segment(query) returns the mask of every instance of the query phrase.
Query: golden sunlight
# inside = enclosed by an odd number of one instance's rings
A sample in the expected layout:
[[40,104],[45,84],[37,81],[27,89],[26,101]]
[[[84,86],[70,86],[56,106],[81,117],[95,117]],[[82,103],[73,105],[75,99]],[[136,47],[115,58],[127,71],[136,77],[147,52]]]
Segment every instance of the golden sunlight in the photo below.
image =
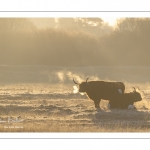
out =
[[120,18],[112,17],[101,17],[103,21],[104,19],[104,22],[107,22],[110,26],[114,26],[116,23],[117,19],[118,19]]

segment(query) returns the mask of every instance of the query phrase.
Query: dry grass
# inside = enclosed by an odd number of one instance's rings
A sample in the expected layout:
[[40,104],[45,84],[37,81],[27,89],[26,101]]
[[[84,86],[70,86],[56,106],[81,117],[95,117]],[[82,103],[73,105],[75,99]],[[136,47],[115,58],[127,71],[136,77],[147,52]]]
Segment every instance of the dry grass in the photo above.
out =
[[150,128],[147,126],[148,127],[143,127],[143,125],[141,124],[137,126],[132,126],[131,124],[127,124],[122,122],[118,123],[112,125],[111,123],[109,124],[101,124],[96,126],[92,126],[83,124],[78,124],[78,122],[77,122],[74,124],[59,124],[59,120],[58,123],[53,124],[51,123],[29,123],[17,124],[1,125],[0,128],[0,132],[150,132]]
[[[44,85],[39,86],[31,84],[25,85],[17,85],[1,86],[0,104],[0,114],[1,120],[6,122],[0,122],[0,132],[150,132],[150,101],[144,100],[135,104],[137,110],[108,110],[107,105],[108,101],[101,101],[101,110],[96,110],[94,107],[93,101],[89,100],[84,96],[77,95],[75,96],[71,94],[71,91],[69,91],[70,85],[65,87],[62,86],[58,88],[58,86],[53,87],[53,88],[48,85]],[[14,121],[19,115],[21,122],[8,122],[8,118],[11,117]],[[63,87],[65,92],[63,94]]]

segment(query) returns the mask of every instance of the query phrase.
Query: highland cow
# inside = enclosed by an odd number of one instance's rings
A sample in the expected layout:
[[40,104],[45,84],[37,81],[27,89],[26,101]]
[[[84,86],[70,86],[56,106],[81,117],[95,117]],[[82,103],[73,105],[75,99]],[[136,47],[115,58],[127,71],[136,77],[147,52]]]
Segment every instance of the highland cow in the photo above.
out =
[[125,86],[123,82],[114,82],[98,81],[89,81],[88,83],[88,77],[85,82],[80,83],[80,84],[74,81],[74,78],[73,81],[74,83],[78,85],[79,85],[79,92],[85,92],[89,98],[90,99],[94,101],[95,107],[96,108],[100,108],[99,104],[100,104],[101,99],[106,100],[114,100],[114,99],[117,95],[121,95],[124,94],[125,88]]
[[139,92],[138,93],[134,87],[134,91],[130,93],[119,94],[114,97],[114,99],[110,100],[109,99],[109,103],[108,105],[110,109],[126,109],[130,106],[128,105],[133,105],[135,101],[136,102],[141,101],[142,99],[141,94]]

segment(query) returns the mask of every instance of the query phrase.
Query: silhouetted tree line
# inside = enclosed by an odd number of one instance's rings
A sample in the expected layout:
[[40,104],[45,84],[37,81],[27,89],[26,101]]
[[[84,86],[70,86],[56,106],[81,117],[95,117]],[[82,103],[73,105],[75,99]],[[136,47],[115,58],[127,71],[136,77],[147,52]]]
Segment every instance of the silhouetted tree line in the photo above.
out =
[[112,56],[111,59],[111,64],[116,65],[144,65],[149,66],[150,64],[149,58],[150,52],[150,19],[148,18],[125,18],[127,19],[122,19],[118,20],[117,26],[115,30],[108,36],[104,37],[102,41],[103,49],[103,50],[108,51],[108,53]]
[[[59,24],[61,27],[54,28],[38,29],[34,26],[32,22],[27,19],[23,18],[0,18],[0,65],[39,65],[62,66],[98,66],[125,65],[150,65],[149,57],[150,39],[150,19],[146,18],[127,18],[118,20],[118,22],[115,29],[105,34],[98,32],[100,34],[95,34],[96,26],[91,25],[93,22],[100,28],[103,22],[101,19],[77,19],[75,26],[76,30],[69,29],[69,23],[67,25],[63,17]],[[87,32],[87,29],[83,30],[84,26],[88,26],[91,32]],[[82,25],[82,30],[77,29]],[[70,25],[71,27],[73,23],[72,22]],[[93,35],[92,32],[92,27],[93,29]],[[99,35],[102,34],[103,36]]]

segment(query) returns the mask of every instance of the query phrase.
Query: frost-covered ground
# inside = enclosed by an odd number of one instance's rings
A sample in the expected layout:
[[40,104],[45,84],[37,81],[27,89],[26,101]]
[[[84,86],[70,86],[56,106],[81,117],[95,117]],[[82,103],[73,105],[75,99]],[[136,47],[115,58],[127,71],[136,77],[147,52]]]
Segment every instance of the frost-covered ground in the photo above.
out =
[[[149,76],[150,68],[148,67],[94,67],[69,68],[33,66],[0,66],[0,132],[20,131],[27,132],[133,132],[145,132],[150,131],[150,93]],[[101,110],[95,110],[93,101],[89,100],[86,96],[78,93],[74,94],[73,89],[74,83],[72,82],[72,78],[76,78],[76,81],[80,82],[86,79],[86,77],[90,77],[89,80],[99,80],[122,81],[125,83],[126,88],[126,92],[134,91],[132,87],[139,87],[141,91],[144,91],[146,96],[142,101],[135,103],[137,110],[108,110],[107,105],[108,101],[101,101]]]

